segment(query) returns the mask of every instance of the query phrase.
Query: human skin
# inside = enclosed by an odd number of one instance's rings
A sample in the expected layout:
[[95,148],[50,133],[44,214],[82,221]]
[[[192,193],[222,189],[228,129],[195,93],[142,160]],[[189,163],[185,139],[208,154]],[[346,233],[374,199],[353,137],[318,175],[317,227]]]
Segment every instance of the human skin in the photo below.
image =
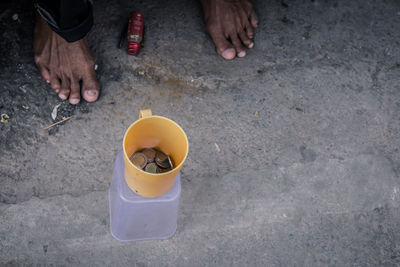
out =
[[255,45],[253,39],[255,34],[254,30],[258,25],[258,20],[251,3],[246,0],[201,0],[203,7],[205,21],[207,30],[214,42],[217,51],[225,60],[231,60],[235,58],[235,56],[242,57],[246,56],[246,48],[251,48]]
[[37,14],[37,19],[34,34],[34,48],[35,62],[40,71],[43,78],[59,96],[63,100],[68,99],[71,104],[78,104],[82,97],[89,102],[93,102],[98,99],[100,91],[94,68],[94,61],[91,55],[86,38],[83,38],[77,41],[69,43],[51,29],[47,23]]
[[[37,19],[34,34],[34,48],[35,62],[40,71],[43,78],[59,96],[63,100],[68,99],[71,104],[78,104],[82,98],[89,102],[93,102],[97,100],[100,94],[100,90],[94,67],[94,61],[91,55],[86,38],[83,38],[77,41],[69,43],[51,29],[47,23],[37,14]],[[251,3],[246,0],[200,0],[203,7],[205,21],[207,30],[214,42],[216,49],[220,56],[226,60],[231,60],[236,57],[244,57],[246,54],[246,48],[251,48],[255,45],[253,40],[255,33],[254,31],[258,24],[258,20]]]

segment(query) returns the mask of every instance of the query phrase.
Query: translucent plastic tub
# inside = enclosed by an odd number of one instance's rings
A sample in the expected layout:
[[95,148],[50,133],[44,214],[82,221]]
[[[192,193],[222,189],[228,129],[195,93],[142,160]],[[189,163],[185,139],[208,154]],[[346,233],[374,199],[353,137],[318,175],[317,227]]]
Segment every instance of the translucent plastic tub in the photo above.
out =
[[180,178],[180,173],[178,173],[173,186],[167,193],[159,197],[153,198],[148,198],[137,195],[128,187],[124,177],[124,163],[122,150],[117,155],[111,184],[109,190],[110,226],[112,236],[119,241],[130,241],[154,239],[167,239],[175,234],[177,227],[177,221],[181,189]]

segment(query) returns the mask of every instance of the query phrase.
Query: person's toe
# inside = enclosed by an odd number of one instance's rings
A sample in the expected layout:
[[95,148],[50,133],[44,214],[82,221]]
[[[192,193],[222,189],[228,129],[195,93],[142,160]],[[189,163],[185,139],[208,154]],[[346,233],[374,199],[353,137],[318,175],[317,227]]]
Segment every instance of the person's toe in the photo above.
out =
[[42,78],[48,83],[50,83],[50,74],[49,70],[44,66],[42,65],[37,65],[41,74]]
[[67,78],[63,78],[61,81],[61,87],[58,95],[62,100],[66,100],[69,97],[70,93],[70,83],[68,79]]
[[87,85],[88,83],[83,82],[84,85],[83,86],[87,89],[83,90],[83,98],[88,102],[93,102],[97,100],[99,95],[99,90],[98,86],[94,85],[95,84],[89,85]]
[[255,34],[254,31],[254,29],[252,25],[250,25],[250,23],[246,26],[246,30],[245,28],[248,37],[251,39],[253,39]]
[[239,36],[242,42],[246,47],[251,48],[255,45],[254,44],[253,42],[246,33],[242,30],[240,31],[239,32]]
[[70,86],[71,90],[69,97],[69,102],[74,105],[79,103],[80,101],[80,89],[79,80],[77,79],[73,79]]
[[252,26],[252,27],[256,28],[257,27],[259,22],[256,14],[254,10],[253,10],[250,15],[250,22]]
[[222,33],[220,34],[214,33],[216,34],[211,34],[211,36],[214,42],[218,53],[226,60],[231,60],[235,58],[236,54],[236,52],[233,46],[232,45],[225,37]]
[[238,57],[244,57],[246,54],[246,52],[239,39],[237,35],[232,35],[231,37],[232,43],[234,46]]
[[236,54],[236,50],[233,48],[228,48],[226,49],[221,52],[219,52],[222,57],[226,60],[230,60],[234,59]]
[[245,56],[246,55],[246,51],[244,50],[241,51],[237,53],[237,54],[239,58],[241,58]]
[[59,79],[56,75],[50,75],[50,85],[53,90],[58,93],[59,92],[61,87]]
[[93,102],[97,100],[99,96],[99,91],[100,91],[98,83],[96,77],[94,73],[92,73],[82,78],[82,95],[84,99],[88,102]]

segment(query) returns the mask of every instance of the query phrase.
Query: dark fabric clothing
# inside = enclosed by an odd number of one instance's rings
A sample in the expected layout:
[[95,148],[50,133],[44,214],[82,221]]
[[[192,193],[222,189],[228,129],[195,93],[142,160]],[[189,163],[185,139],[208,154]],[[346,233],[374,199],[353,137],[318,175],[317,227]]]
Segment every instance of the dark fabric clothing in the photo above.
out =
[[35,8],[41,16],[49,25],[53,30],[67,41],[72,42],[79,40],[85,36],[90,30],[93,25],[93,10],[91,2],[84,0],[37,0],[35,3]]

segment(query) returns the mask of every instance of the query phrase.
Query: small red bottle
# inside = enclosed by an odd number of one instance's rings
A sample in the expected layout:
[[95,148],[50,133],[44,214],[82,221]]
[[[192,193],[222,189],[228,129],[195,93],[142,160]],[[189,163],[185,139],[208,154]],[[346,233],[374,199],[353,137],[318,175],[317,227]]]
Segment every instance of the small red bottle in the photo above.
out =
[[128,41],[127,48],[127,53],[131,55],[139,55],[141,43],[143,39],[144,18],[144,14],[141,12],[132,12],[130,16],[129,25],[128,24],[127,41]]

